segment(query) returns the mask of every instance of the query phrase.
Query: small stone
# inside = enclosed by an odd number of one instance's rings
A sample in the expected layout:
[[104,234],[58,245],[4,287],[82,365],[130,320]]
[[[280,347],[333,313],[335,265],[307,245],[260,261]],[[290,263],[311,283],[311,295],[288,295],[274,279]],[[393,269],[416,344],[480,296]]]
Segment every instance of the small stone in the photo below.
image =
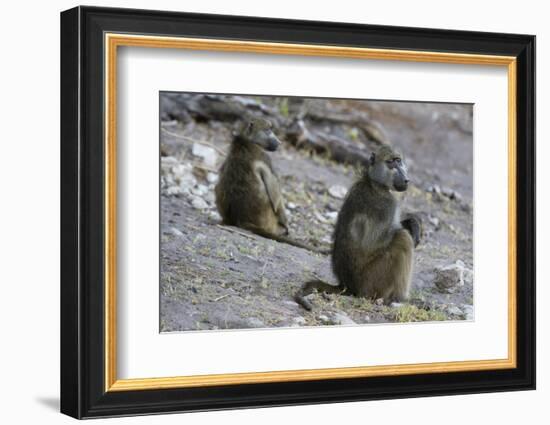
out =
[[182,193],[182,190],[177,186],[169,186],[165,191],[166,194],[170,196],[177,195]]
[[470,213],[472,209],[471,205],[465,202],[461,202],[460,205],[460,209],[465,212]]
[[265,323],[261,320],[255,317],[250,317],[246,322],[249,327],[256,328],[260,328],[265,327]]
[[172,186],[170,185],[179,184],[179,182],[176,182],[173,169],[179,166],[177,159],[171,156],[161,158],[160,169],[160,174],[165,185]]
[[339,211],[339,206],[334,203],[330,201],[332,200],[327,200],[329,201],[325,204],[325,208],[330,211]]
[[296,204],[292,202],[288,202],[286,205],[286,207],[290,210],[292,210],[296,209],[297,205]]
[[461,316],[463,315],[463,311],[461,309],[454,305],[451,305],[447,307],[447,312],[452,315],[457,316]]
[[211,211],[208,216],[208,219],[212,222],[217,222],[221,221],[221,217],[217,211]]
[[465,266],[462,261],[458,260],[455,264],[441,267],[436,267],[434,270],[435,276],[434,283],[440,292],[448,293],[452,293],[464,285],[464,274]]
[[179,122],[176,120],[166,120],[162,122],[162,127],[175,127],[177,126]]
[[202,198],[210,204],[214,205],[215,203],[215,196],[214,192],[210,191],[208,191]]
[[318,320],[319,320],[324,324],[328,324],[330,323],[330,319],[326,315],[322,314],[318,316]]
[[442,188],[441,190],[442,194],[452,200],[457,200],[455,201],[460,202],[462,200],[462,196],[456,191],[449,188]]
[[171,232],[174,236],[183,237],[184,235],[180,230],[174,227],[173,226],[170,230]]
[[295,316],[292,320],[293,325],[299,326],[303,326],[306,324],[306,320],[304,317],[300,316],[296,317]]
[[309,311],[313,310],[313,299],[315,298],[315,294],[310,294],[303,296],[299,305]]
[[396,302],[392,302],[390,305],[390,307],[395,308],[401,308],[403,305],[403,303]]
[[338,214],[338,212],[334,211],[332,212],[326,212],[325,215],[329,221],[333,224],[335,224],[337,220]]
[[163,170],[167,170],[174,166],[178,164],[178,160],[175,157],[171,156],[165,156],[161,157],[161,169]]
[[474,276],[473,270],[469,269],[470,268],[465,268],[464,271],[464,278],[465,284],[467,284],[472,285]]
[[442,187],[441,189],[441,193],[445,196],[449,198],[450,198],[454,195],[454,191],[450,188],[446,187]]
[[217,152],[211,147],[198,143],[194,143],[192,149],[192,155],[202,158],[203,162],[208,166],[215,166],[217,161]]
[[358,128],[354,127],[350,129],[348,133],[349,137],[353,140],[357,140],[357,139],[359,136],[359,132]]
[[432,192],[432,200],[436,202],[440,203],[444,202],[446,198],[440,193],[434,192]]
[[382,306],[384,304],[384,300],[383,298],[379,298],[375,300],[375,304],[379,306]]
[[430,215],[428,218],[428,221],[437,229],[438,229],[440,225],[440,221],[439,218]]
[[208,172],[206,177],[208,182],[212,184],[218,183],[219,177],[217,173],[209,172]]
[[208,208],[208,206],[207,202],[203,199],[199,197],[194,197],[191,202],[192,206],[196,209],[199,210],[203,210]]
[[317,211],[313,211],[313,214],[314,216],[317,220],[318,221],[325,224],[329,224],[330,223],[328,219],[326,218],[318,212]]
[[464,316],[466,320],[474,320],[474,309],[472,305],[464,304],[466,305],[462,305],[462,309]]
[[192,172],[192,166],[189,164],[178,164],[170,168],[170,175],[174,181],[176,183],[182,188],[186,188],[190,189],[196,185],[197,181]]
[[441,194],[441,189],[439,185],[433,185],[428,188],[427,191],[432,193]]
[[343,312],[334,312],[332,316],[332,323],[338,325],[353,325],[358,324]]
[[346,188],[340,185],[334,185],[330,187],[329,187],[328,191],[331,196],[337,199],[342,199],[346,196],[347,190]]
[[198,196],[203,197],[208,191],[208,190],[207,186],[200,184],[191,189],[191,193]]

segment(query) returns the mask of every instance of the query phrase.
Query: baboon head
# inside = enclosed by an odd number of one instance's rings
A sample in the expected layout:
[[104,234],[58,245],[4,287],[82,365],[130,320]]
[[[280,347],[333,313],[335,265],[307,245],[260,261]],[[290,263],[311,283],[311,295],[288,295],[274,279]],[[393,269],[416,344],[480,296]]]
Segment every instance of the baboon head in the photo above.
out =
[[369,161],[368,174],[370,179],[387,189],[401,192],[407,190],[409,179],[407,173],[407,168],[401,154],[396,150],[387,145],[382,145],[376,152],[372,154]]
[[269,151],[275,151],[281,143],[279,139],[275,135],[273,131],[271,122],[262,118],[255,118],[247,121],[243,127],[241,133],[241,137],[250,142],[256,144]]

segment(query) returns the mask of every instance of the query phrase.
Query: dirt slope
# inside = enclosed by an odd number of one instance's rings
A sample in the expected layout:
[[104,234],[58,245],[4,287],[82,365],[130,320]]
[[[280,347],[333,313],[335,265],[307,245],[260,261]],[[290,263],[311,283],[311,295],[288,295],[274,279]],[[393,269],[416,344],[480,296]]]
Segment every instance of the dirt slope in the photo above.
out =
[[[308,312],[293,301],[293,295],[303,282],[314,277],[336,284],[331,272],[330,257],[262,238],[242,230],[221,226],[215,209],[213,188],[216,180],[216,171],[228,146],[234,122],[183,115],[173,119],[174,106],[161,125],[162,178],[161,191],[161,331],[362,324],[369,323],[473,319],[472,160],[471,110],[468,106],[458,105],[347,101],[343,106],[362,113],[379,126],[390,141],[405,152],[412,184],[402,199],[403,210],[418,212],[424,220],[424,239],[416,250],[415,267],[410,303],[386,306],[372,300],[336,295],[311,295],[313,310]],[[330,154],[315,153],[284,142],[283,147],[272,155],[281,183],[290,222],[290,232],[297,239],[329,248],[336,215],[343,201],[342,195],[355,179],[355,167],[330,160]],[[463,281],[444,292],[435,284],[436,268],[454,264],[458,259],[464,263]],[[353,122],[335,126],[319,123],[313,127],[363,145],[367,154],[375,145],[375,141],[359,137]],[[283,108],[262,99],[261,103],[286,115]]]

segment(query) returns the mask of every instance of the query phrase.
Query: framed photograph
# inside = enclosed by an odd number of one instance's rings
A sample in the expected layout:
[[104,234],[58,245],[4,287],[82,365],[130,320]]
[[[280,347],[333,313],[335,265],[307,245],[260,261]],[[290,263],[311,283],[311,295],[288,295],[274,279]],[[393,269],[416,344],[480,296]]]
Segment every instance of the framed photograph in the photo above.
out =
[[61,258],[61,412],[80,418],[535,389],[535,36],[119,9],[79,7],[61,13]]

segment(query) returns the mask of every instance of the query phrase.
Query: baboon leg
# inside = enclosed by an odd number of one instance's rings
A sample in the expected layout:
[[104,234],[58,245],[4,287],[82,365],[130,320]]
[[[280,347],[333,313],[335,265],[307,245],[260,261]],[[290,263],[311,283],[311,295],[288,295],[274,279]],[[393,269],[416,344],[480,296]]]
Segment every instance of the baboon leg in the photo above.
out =
[[393,264],[390,268],[389,280],[392,282],[393,290],[390,296],[392,300],[400,302],[408,299],[410,285],[412,274],[414,242],[407,230],[401,229],[396,231],[390,245],[389,250]]
[[389,303],[393,301],[405,301],[408,297],[412,268],[413,241],[407,230],[400,229],[395,232],[391,241],[381,254],[368,264],[365,270],[365,275],[368,280],[369,284],[362,286],[368,291],[360,295],[364,296],[378,298],[383,298],[385,303]]

